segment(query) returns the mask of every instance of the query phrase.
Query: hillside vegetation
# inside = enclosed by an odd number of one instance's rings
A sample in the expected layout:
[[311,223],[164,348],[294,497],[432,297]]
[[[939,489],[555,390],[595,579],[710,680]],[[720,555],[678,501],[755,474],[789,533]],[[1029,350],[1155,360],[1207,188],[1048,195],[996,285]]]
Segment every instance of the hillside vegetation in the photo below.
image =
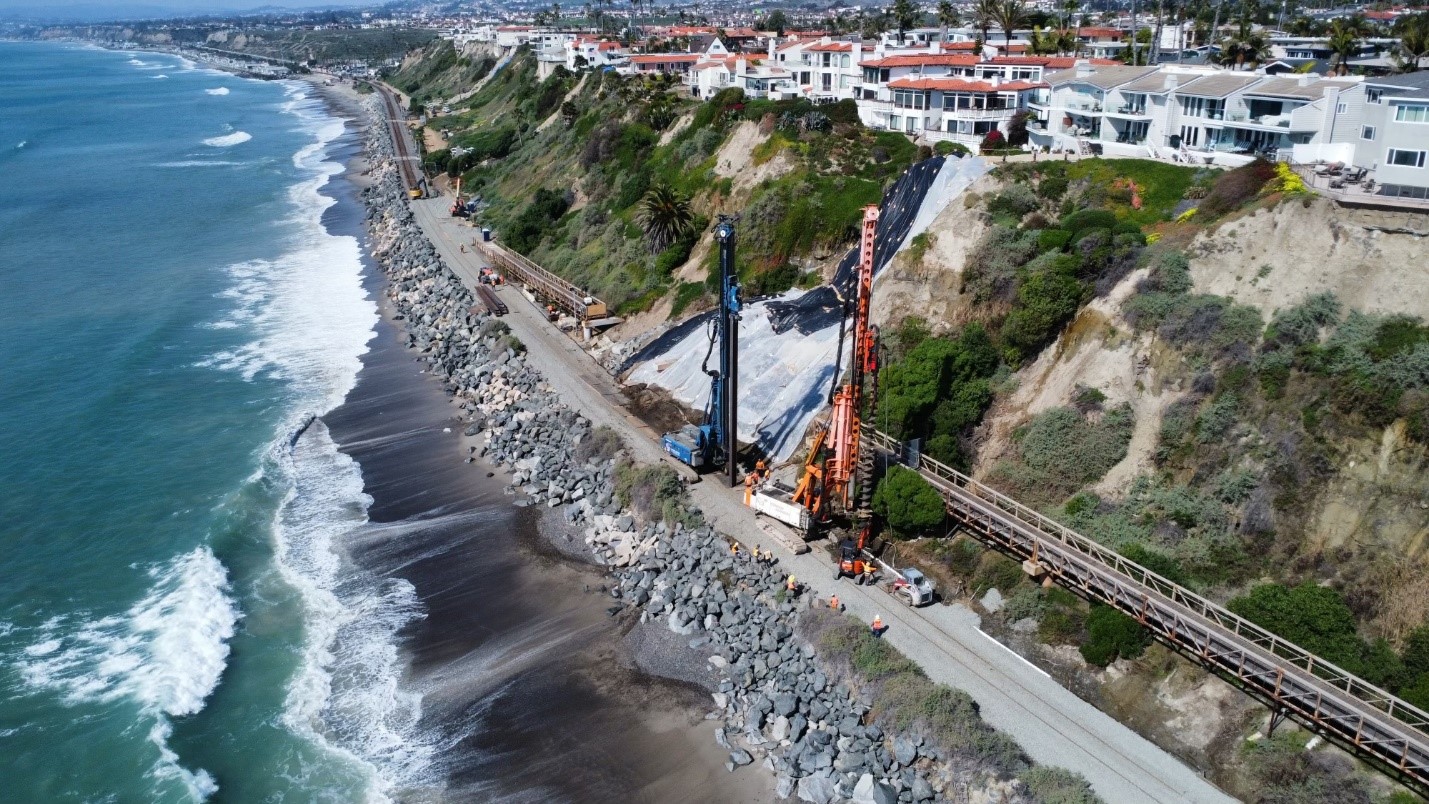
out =
[[[645,310],[672,290],[690,310],[705,302],[704,282],[716,263],[711,249],[696,250],[717,214],[740,214],[738,268],[750,294],[772,293],[817,280],[822,260],[839,253],[854,239],[862,205],[879,202],[886,185],[921,154],[904,136],[864,129],[851,102],[815,107],[805,102],[746,101],[741,90],[730,89],[701,104],[665,80],[594,72],[581,77],[559,68],[545,81],[537,81],[535,57],[522,52],[475,94],[429,125],[450,132],[449,149],[426,155],[427,167],[462,179],[463,192],[478,194],[487,205],[480,217],[506,244],[607,300],[622,314]],[[474,67],[443,42],[407,63],[390,81],[420,99],[470,81]],[[688,204],[692,217],[671,243],[653,243],[642,225],[641,203],[658,187]],[[718,155],[734,134],[753,130],[754,135],[741,154],[748,170],[721,168]],[[764,176],[752,184],[745,174]]]
[[[903,437],[922,437],[925,452],[966,469],[1108,546],[1420,706],[1429,706],[1429,626],[1423,551],[1429,528],[1429,486],[1422,474],[1429,448],[1429,328],[1416,316],[1351,309],[1332,293],[1276,291],[1294,302],[1272,308],[1198,290],[1190,268],[1197,243],[1272,226],[1280,215],[1296,219],[1314,203],[1286,170],[1262,163],[1219,174],[1145,162],[1092,161],[1000,167],[982,195],[965,199],[986,230],[960,257],[957,308],[941,321],[904,320],[890,340],[881,385],[880,425]],[[1008,600],[999,617],[1009,624],[1031,618],[1043,643],[1072,646],[1093,667],[1140,656],[1146,638],[1129,618],[1027,582],[1016,565],[959,541],[921,544],[920,552],[974,592],[996,586]],[[1282,759],[1268,746],[1234,762],[1242,774],[1226,784],[1261,784]],[[1252,298],[1269,265],[1242,280]],[[946,527],[935,515],[924,533],[941,535]],[[895,271],[926,271],[904,260]],[[1304,784],[1330,783],[1311,772]],[[1371,270],[1397,271],[1392,261]]]

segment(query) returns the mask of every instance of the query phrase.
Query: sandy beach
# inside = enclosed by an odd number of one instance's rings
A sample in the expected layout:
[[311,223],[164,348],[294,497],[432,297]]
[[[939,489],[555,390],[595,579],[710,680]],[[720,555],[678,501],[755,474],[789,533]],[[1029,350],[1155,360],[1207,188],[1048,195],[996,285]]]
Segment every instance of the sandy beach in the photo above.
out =
[[[603,800],[756,802],[773,800],[774,776],[756,766],[726,771],[727,753],[714,742],[709,691],[697,683],[708,668],[703,656],[660,625],[637,626],[633,619],[610,616],[605,572],[591,563],[583,543],[567,541],[557,512],[519,506],[505,490],[510,477],[481,461],[468,462],[473,439],[463,436],[456,409],[439,380],[422,371],[381,291],[385,280],[369,258],[368,290],[383,303],[383,317],[352,395],[324,420],[341,448],[361,464],[372,524],[361,542],[347,544],[348,557],[366,572],[413,582],[426,615],[401,635],[411,668],[404,685],[423,694],[421,731],[440,746],[439,779],[401,796],[421,800]],[[347,185],[327,222],[334,231],[360,233],[363,212],[356,191],[367,183],[367,162],[357,147],[347,163]],[[336,113],[360,127],[366,119],[362,97],[349,85],[308,77]]]

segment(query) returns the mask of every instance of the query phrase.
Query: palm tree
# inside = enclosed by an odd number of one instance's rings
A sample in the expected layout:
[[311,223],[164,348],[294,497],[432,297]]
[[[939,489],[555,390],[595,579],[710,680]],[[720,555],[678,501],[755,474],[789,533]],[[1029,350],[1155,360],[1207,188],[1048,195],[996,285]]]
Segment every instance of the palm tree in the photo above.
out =
[[949,27],[958,24],[959,20],[959,16],[957,10],[953,5],[951,0],[942,0],[937,4],[936,13],[937,19],[941,27],[940,41],[947,44]]
[[1270,50],[1268,42],[1262,34],[1253,30],[1248,19],[1242,19],[1235,35],[1226,38],[1221,44],[1220,63],[1224,65],[1233,65],[1238,70],[1244,69],[1248,61],[1253,66],[1257,66],[1270,58]]
[[681,195],[668,185],[659,184],[649,190],[639,203],[637,218],[653,253],[659,253],[690,233],[693,226],[694,214],[689,199]]
[[973,23],[980,31],[979,44],[984,46],[988,40],[989,30],[996,24],[997,16],[997,11],[1000,5],[999,0],[977,0],[973,10]]
[[1027,7],[1024,0],[1002,0],[997,5],[994,18],[1005,35],[1005,55],[1010,54],[1010,48],[1013,32],[1017,27],[1025,22],[1027,17]]
[[1334,57],[1335,68],[1339,75],[1348,75],[1348,60],[1358,54],[1362,44],[1361,37],[1367,28],[1363,17],[1356,16],[1346,19],[1336,19],[1331,21],[1328,33],[1328,45]]
[[1395,24],[1395,31],[1401,39],[1395,56],[1399,72],[1412,72],[1419,69],[1419,62],[1429,55],[1429,12],[1402,16]]
[[890,10],[892,16],[897,27],[899,43],[903,42],[905,31],[914,25],[918,17],[918,8],[909,0],[894,0]]

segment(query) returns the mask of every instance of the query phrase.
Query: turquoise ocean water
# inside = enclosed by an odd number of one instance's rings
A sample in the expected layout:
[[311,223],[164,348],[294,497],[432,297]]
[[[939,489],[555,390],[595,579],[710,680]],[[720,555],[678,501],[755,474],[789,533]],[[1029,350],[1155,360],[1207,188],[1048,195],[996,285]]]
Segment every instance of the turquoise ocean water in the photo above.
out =
[[377,321],[376,305],[364,288],[361,246],[351,232],[328,231],[341,163],[357,143],[304,84],[242,80],[161,54],[108,52],[68,44],[0,44],[0,572],[0,801],[365,801],[417,782],[430,765],[430,749],[409,734],[418,705],[398,687],[399,661],[391,636],[419,614],[410,586],[391,582],[363,595],[360,606],[341,596],[332,540],[366,518],[359,469],[323,435],[292,451],[288,436],[310,415],[332,410],[352,387]]

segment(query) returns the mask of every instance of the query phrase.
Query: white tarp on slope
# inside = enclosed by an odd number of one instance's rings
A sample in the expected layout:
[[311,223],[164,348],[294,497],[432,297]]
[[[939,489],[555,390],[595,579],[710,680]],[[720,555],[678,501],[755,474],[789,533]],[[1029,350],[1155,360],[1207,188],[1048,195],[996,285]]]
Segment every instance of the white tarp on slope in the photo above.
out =
[[[746,306],[740,325],[738,407],[739,439],[747,443],[757,442],[776,461],[785,460],[798,448],[810,423],[825,406],[837,364],[847,367],[844,361],[836,361],[840,326],[836,324],[806,335],[795,327],[777,335],[773,330],[764,300]],[[710,380],[700,369],[709,348],[708,332],[700,327],[663,354],[636,365],[625,380],[629,383],[647,383],[667,389],[677,400],[701,411],[708,403]],[[927,230],[948,204],[991,168],[984,159],[975,158],[947,159],[931,184],[910,229],[898,250],[906,247],[913,237]],[[786,301],[799,298],[804,291],[792,291],[781,298]],[[718,354],[711,355],[711,368],[717,368]]]
[[[836,325],[805,336],[795,328],[777,335],[771,325],[765,300],[749,304],[742,313],[739,330],[738,436],[745,443],[757,442],[779,461],[794,452],[814,415],[824,407],[833,378],[839,329]],[[711,379],[701,369],[709,346],[707,330],[700,328],[660,357],[639,364],[625,379],[630,383],[648,383],[667,389],[678,400],[702,411],[708,403]],[[710,368],[718,369],[718,352],[710,356]],[[787,300],[798,298],[804,291],[795,291],[782,297]]]

